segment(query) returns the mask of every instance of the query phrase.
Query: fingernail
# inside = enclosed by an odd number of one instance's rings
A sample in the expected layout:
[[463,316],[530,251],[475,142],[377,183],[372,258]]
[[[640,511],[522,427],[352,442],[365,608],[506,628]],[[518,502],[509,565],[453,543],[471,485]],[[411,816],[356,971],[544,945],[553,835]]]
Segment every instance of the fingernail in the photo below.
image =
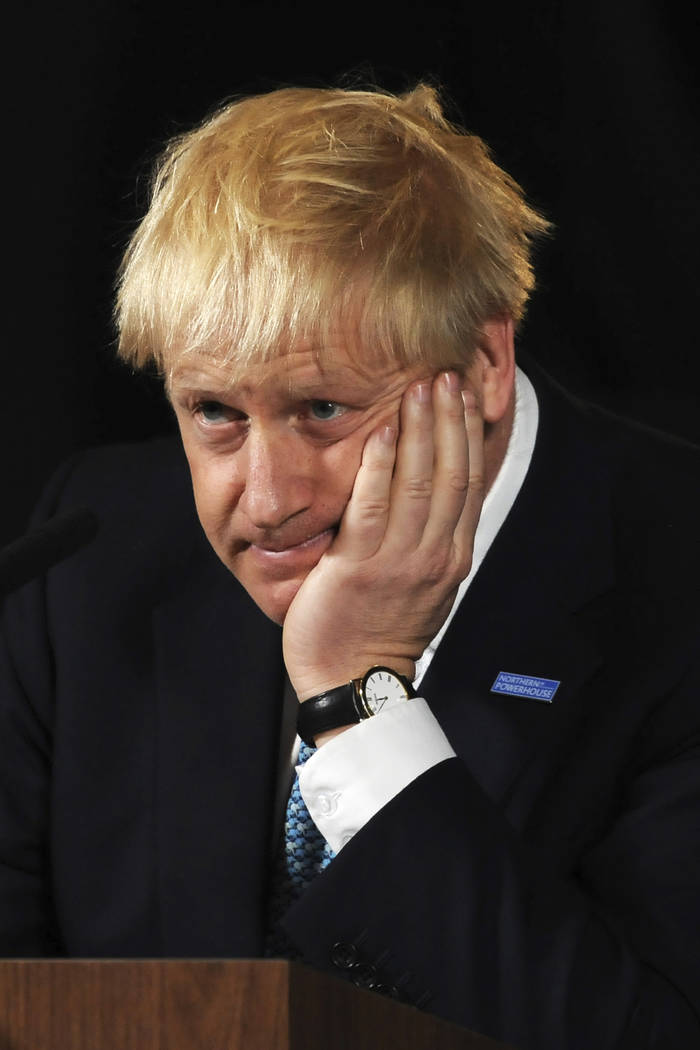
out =
[[459,394],[461,386],[459,375],[454,371],[447,371],[443,373],[445,385],[450,394],[455,395]]
[[431,401],[431,384],[429,381],[425,381],[418,384],[414,389],[414,395],[417,401],[421,403],[425,403]]
[[388,425],[380,429],[379,435],[381,442],[388,446],[393,446],[397,435],[397,431],[395,427]]
[[476,410],[477,402],[474,392],[470,390],[462,389],[462,397],[465,409],[465,412]]

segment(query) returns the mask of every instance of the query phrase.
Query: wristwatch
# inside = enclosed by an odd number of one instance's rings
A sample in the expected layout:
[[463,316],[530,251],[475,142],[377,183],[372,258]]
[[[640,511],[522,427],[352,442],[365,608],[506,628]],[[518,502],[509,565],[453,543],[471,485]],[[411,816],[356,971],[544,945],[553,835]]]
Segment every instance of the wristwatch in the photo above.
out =
[[409,679],[388,667],[373,666],[361,677],[301,702],[299,706],[297,729],[300,737],[309,746],[315,746],[315,738],[325,731],[357,723],[401,703],[414,698],[416,694]]

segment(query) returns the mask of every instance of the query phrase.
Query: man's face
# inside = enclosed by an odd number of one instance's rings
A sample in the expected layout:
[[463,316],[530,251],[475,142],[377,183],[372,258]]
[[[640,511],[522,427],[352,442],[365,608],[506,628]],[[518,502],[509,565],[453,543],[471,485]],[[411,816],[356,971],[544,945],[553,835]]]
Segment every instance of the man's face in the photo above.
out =
[[281,624],[301,583],[332,544],[351,493],[367,436],[380,424],[397,423],[400,400],[409,383],[428,370],[378,366],[340,340],[333,347],[332,363],[320,368],[310,348],[300,347],[248,372],[231,385],[226,366],[205,357],[193,359],[174,371],[170,390],[192,476],[199,519],[214,550],[265,613]]

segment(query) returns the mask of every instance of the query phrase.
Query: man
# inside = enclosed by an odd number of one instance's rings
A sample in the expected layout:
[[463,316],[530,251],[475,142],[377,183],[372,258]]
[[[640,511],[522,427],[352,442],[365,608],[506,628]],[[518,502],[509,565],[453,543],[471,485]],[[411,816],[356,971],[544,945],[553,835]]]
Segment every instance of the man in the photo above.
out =
[[[41,513],[88,503],[101,520],[98,541],[18,596],[9,611],[3,683],[2,941],[11,954],[255,956],[282,934],[300,959],[522,1047],[681,1047],[698,1037],[698,859],[697,516],[688,493],[697,476],[698,452],[573,401],[535,368],[515,369],[514,332],[533,284],[528,244],[547,227],[479,141],[446,123],[433,90],[422,86],[400,98],[373,92],[285,90],[231,104],[169,148],[155,181],[152,205],[132,241],[121,273],[118,310],[122,356],[136,366],[156,362],[177,415],[203,539],[180,455],[171,442],[92,453],[66,466],[46,495]],[[298,774],[300,791],[327,845],[321,871],[277,920],[275,865],[298,728],[315,752]]]

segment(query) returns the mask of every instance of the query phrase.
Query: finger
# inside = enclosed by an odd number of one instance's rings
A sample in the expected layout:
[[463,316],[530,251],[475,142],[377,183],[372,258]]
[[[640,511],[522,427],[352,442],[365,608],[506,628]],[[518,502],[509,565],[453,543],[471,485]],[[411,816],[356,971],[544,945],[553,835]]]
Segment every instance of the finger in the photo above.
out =
[[383,540],[388,522],[392,478],[396,455],[397,427],[384,425],[371,433],[364,445],[361,464],[356,475],[351,496],[342,518],[338,535],[332,549],[343,556],[359,559],[369,558],[377,551]]
[[433,400],[434,422],[433,438],[435,451],[433,473],[433,490],[429,517],[425,527],[422,545],[428,553],[440,548],[448,548],[452,554],[454,534],[465,506],[468,490],[469,467],[470,463],[466,417],[460,377],[455,371],[439,374],[433,385]]
[[485,495],[484,436],[483,419],[475,395],[470,391],[464,391],[463,395],[468,445],[468,486],[466,500],[455,533],[455,546],[458,559],[464,563],[466,576],[471,566],[475,535],[481,512]]
[[432,379],[424,379],[408,387],[403,397],[400,414],[401,429],[397,445],[395,470],[391,491],[391,504],[386,539],[387,547],[408,551],[413,550],[420,544],[429,513],[432,495],[434,451],[433,436]]

